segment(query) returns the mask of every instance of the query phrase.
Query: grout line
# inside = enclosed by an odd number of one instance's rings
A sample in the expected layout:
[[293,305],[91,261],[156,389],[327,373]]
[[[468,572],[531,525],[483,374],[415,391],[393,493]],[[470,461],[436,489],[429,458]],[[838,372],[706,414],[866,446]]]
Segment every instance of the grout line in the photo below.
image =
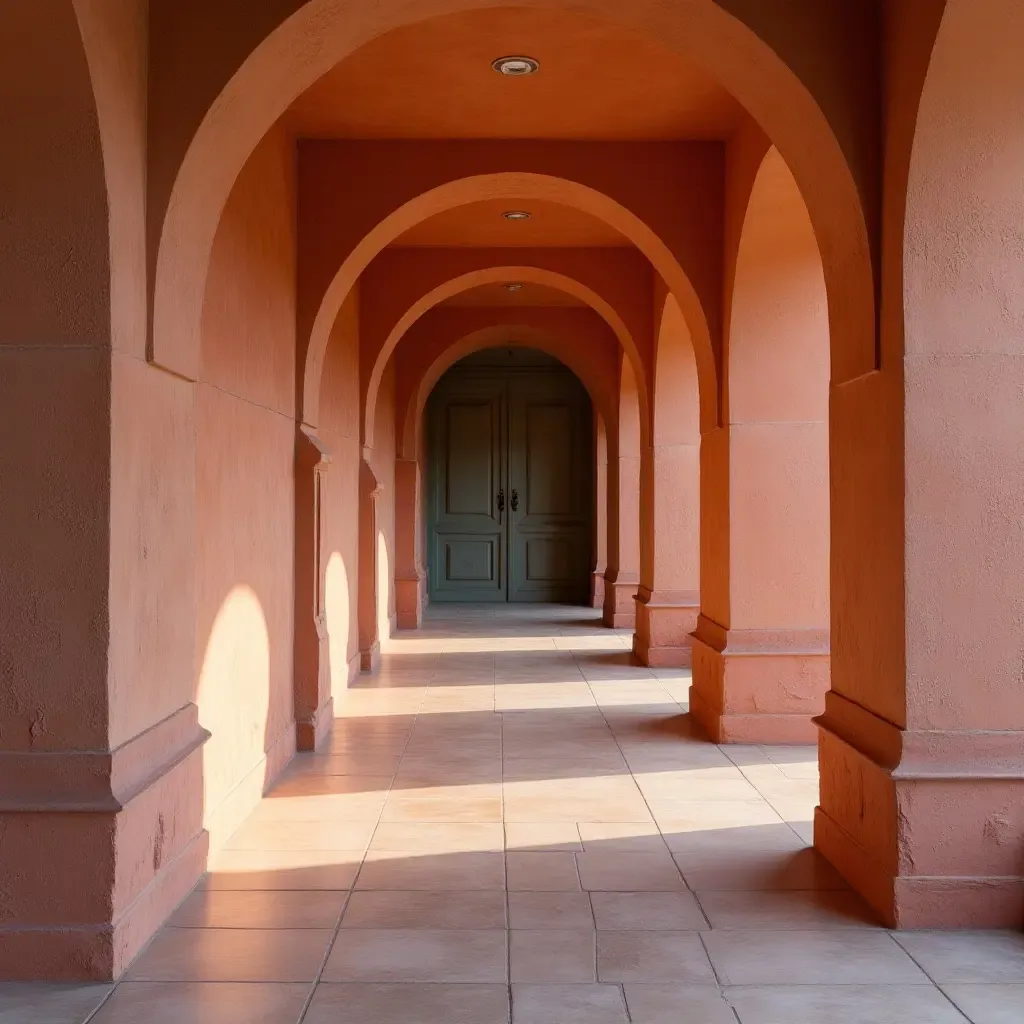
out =
[[[343,919],[356,888],[375,834],[381,823],[388,798],[386,795],[373,828],[370,833],[363,850],[363,854],[358,868],[343,902],[339,915],[318,970],[313,980],[310,990],[297,1018],[297,1024],[302,1024],[310,1008],[317,989],[321,982],[324,971],[332,953],[341,929]],[[396,776],[409,746],[419,716],[423,698],[421,698],[421,704],[413,718],[413,721],[408,731],[405,743],[396,765]],[[388,790],[389,796],[393,787],[394,775]]]
[[969,1022],[971,1020],[964,1011],[958,1006],[953,1001],[938,982],[931,976],[925,968],[911,952],[902,944],[894,933],[888,929],[884,929],[885,933],[894,943],[918,968],[925,976],[934,988],[940,993],[961,1016],[964,1020]]
[[91,1011],[87,1015],[82,1021],[82,1024],[88,1024],[95,1019],[100,1012],[112,997],[114,993],[121,984],[121,980],[120,979],[112,983],[110,988],[98,1005]]
[[725,986],[719,973],[709,953],[704,936],[704,932],[698,930],[697,934],[714,975],[718,986],[724,997],[724,992]]

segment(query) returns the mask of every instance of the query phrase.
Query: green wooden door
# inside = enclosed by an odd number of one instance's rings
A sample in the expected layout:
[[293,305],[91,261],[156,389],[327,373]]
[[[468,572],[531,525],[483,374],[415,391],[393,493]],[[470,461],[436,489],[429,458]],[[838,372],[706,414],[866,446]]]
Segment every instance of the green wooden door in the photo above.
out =
[[429,536],[428,561],[431,598],[436,601],[507,601],[507,515],[499,509],[500,495],[507,473],[506,445],[506,388],[504,380],[462,378],[447,376],[440,381],[430,400],[430,456],[432,485],[429,489]]
[[589,437],[592,423],[588,397],[577,379],[567,373],[512,376],[509,382],[509,537],[509,601],[583,602],[588,596],[591,549],[591,511],[593,502]]
[[531,350],[513,349],[479,354],[457,365],[444,376],[432,394],[428,406],[429,485],[427,489],[428,569],[432,601],[537,601],[582,602],[588,597],[592,541],[592,417],[589,398],[577,378],[557,362]]

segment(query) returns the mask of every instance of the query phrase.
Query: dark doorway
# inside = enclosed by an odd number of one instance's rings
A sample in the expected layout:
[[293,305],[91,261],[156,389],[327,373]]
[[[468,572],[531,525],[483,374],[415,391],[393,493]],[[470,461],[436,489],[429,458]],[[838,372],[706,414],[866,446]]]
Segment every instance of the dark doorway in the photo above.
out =
[[499,348],[473,354],[452,367],[437,384],[428,402],[429,485],[427,489],[428,566],[431,601],[543,602],[584,603],[588,597],[593,544],[593,415],[589,396],[578,378],[559,361],[529,348]]

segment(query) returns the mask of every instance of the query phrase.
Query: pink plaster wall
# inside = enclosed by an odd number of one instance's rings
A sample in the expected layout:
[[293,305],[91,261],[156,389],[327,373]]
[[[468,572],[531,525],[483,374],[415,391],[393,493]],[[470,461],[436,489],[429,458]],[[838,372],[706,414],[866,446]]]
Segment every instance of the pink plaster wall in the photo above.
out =
[[[3,636],[0,673],[9,698],[0,702],[0,744],[6,749],[104,748],[107,740],[107,595],[111,305],[107,200],[97,111],[78,23],[70,4],[52,12],[28,1],[5,6],[0,44],[0,101],[11,151],[0,163],[0,194],[6,197],[0,223],[0,398],[4,427],[0,434],[0,480],[18,482],[17,500],[6,483],[0,501],[0,562],[0,604]],[[53,68],[51,75],[39,75],[40,65]]]
[[924,88],[909,177],[904,265],[905,331],[907,725],[923,729],[1024,729],[1020,632],[1024,611],[1024,553],[1019,532],[1024,510],[1024,291],[1024,67],[1018,44],[1024,32],[1024,8],[1010,0],[954,0],[947,5]]
[[376,412],[376,428],[374,434],[374,447],[371,451],[370,461],[380,488],[377,498],[377,535],[375,552],[360,552],[361,557],[374,557],[376,566],[376,599],[378,639],[384,643],[391,635],[395,626],[396,607],[394,582],[396,561],[395,554],[395,465],[396,453],[395,396],[395,366],[393,360],[383,373]]
[[202,378],[196,391],[197,615],[196,679],[200,721],[212,733],[204,752],[205,818],[215,843],[222,839],[252,807],[293,750],[293,618],[295,262],[293,150],[285,136],[273,132],[255,151],[232,192],[215,239],[204,309]]
[[336,703],[340,702],[358,669],[358,504],[360,449],[359,341],[359,294],[357,289],[343,306],[335,323],[326,355],[321,401],[322,415],[320,430],[330,452],[331,461],[323,480],[321,520],[321,563],[323,575],[325,624],[328,632],[329,690]]
[[777,150],[767,153],[752,189],[736,261],[729,332],[730,504],[730,613],[729,626],[742,629],[826,629],[828,622],[829,555],[828,422],[829,334],[827,301],[821,260],[810,219],[796,183]]

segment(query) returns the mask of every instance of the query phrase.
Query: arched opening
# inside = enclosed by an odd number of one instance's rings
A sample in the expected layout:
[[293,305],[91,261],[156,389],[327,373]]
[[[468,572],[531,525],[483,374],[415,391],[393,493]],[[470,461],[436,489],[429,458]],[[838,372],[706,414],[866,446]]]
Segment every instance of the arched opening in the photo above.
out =
[[593,560],[593,407],[584,385],[564,364],[536,349],[508,346],[487,348],[458,360],[435,384],[426,405],[427,441],[426,531],[428,592],[433,602],[555,603],[582,604],[588,601]]
[[692,660],[692,634],[697,627],[700,583],[700,413],[696,363],[687,326],[675,299],[661,287],[655,293],[656,313],[653,419],[650,443],[641,446],[640,585],[637,594],[637,616],[634,652],[644,664],[662,667],[690,667]]
[[749,192],[736,245],[727,330],[727,426],[702,436],[702,533],[701,612],[695,635],[691,710],[715,739],[742,742],[812,743],[817,735],[812,718],[822,712],[828,683],[829,507],[828,470],[829,330],[825,281],[816,236],[796,182],[778,151],[771,148],[758,164]]
[[[201,1017],[205,1000],[282,999],[282,1018],[416,1014],[450,1020],[1019,1015],[1019,992],[978,995],[927,984],[1008,949],[1016,973],[1019,941],[831,931],[852,917],[868,919],[862,896],[886,926],[1016,926],[1024,913],[1024,713],[1020,694],[1022,6],[1009,0],[772,4],[744,0],[8,0],[0,14],[0,121],[11,142],[0,169],[0,834],[7,868],[0,925],[0,975],[107,980],[118,975],[173,913],[135,977],[171,979],[174,994],[141,981],[77,1011],[89,993],[58,991],[54,1011],[31,1004],[24,1016],[136,1018],[151,997]],[[572,398],[539,382],[518,390],[497,352],[537,350],[522,379],[575,375]],[[495,74],[499,49],[534,55],[539,74]],[[810,958],[793,922],[819,926]]]

